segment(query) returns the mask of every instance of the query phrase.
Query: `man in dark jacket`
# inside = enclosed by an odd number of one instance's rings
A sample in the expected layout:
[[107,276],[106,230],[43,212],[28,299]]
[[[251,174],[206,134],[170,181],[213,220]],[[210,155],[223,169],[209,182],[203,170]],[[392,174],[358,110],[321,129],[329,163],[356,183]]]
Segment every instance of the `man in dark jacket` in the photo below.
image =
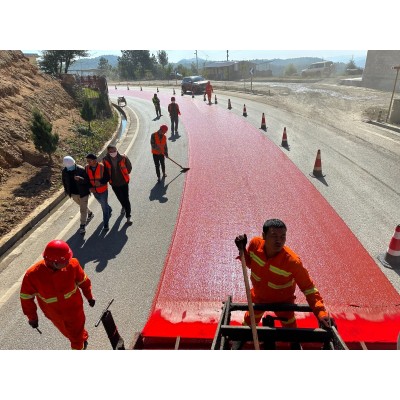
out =
[[175,97],[171,97],[171,102],[168,106],[168,111],[170,116],[171,124],[171,136],[175,135],[173,133],[178,134],[178,127],[180,111],[179,106],[175,101]]
[[93,212],[89,209],[88,204],[89,195],[90,195],[88,178],[84,168],[81,166],[76,164],[75,160],[70,156],[66,156],[63,160],[64,167],[62,171],[62,181],[65,192],[69,197],[79,205],[80,209],[80,224],[79,233],[84,234],[85,232],[85,226],[94,216]]
[[156,112],[157,119],[158,118],[160,118],[162,114],[161,113],[160,100],[157,95],[156,93],[155,93],[152,99]]
[[131,206],[129,198],[129,185],[130,177],[129,175],[132,169],[132,166],[130,161],[126,155],[121,155],[117,150],[115,145],[110,144],[107,148],[107,154],[103,159],[103,163],[108,171],[110,178],[109,184],[110,184],[122,207],[121,214],[126,216],[128,225],[132,225],[131,216]]

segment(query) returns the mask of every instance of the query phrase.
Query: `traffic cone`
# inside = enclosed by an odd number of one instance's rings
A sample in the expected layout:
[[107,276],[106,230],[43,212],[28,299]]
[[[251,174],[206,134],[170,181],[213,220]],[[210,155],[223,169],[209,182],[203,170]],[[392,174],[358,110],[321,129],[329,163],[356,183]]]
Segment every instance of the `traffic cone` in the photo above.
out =
[[175,93],[175,89],[173,87],[173,95],[177,94]]
[[245,104],[244,103],[243,112],[243,116],[247,117],[247,113]]
[[129,90],[129,84],[127,87],[127,90]]
[[140,91],[142,91],[142,86],[140,86]]
[[115,84],[115,90],[117,90],[117,86]]
[[389,247],[385,255],[379,255],[378,258],[385,267],[400,268],[400,225],[397,225],[393,236],[390,242]]
[[215,104],[219,104],[217,102],[217,96],[215,94]]
[[262,130],[266,131],[267,128],[266,127],[265,116],[263,112],[262,116],[261,127]]
[[192,92],[192,98],[194,98],[195,97],[193,91]]
[[281,146],[286,148],[290,148],[289,147],[287,139],[286,127],[284,127],[282,139]]
[[228,101],[228,109],[231,110],[232,109],[231,104],[231,102],[229,98]]
[[157,93],[159,93],[159,90],[157,86]]
[[206,94],[204,93],[203,101],[206,101]]
[[322,172],[321,153],[318,149],[313,171],[310,175],[314,177],[324,177],[325,175],[324,176]]

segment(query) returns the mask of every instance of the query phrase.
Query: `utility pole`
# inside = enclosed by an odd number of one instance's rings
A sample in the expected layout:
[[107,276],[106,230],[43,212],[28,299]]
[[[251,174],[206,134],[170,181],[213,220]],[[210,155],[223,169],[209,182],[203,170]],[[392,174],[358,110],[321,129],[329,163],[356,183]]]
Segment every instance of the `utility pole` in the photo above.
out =
[[196,59],[197,73],[199,73],[198,67],[198,63],[197,50],[195,50]]
[[392,106],[393,99],[396,87],[397,79],[398,79],[398,75],[400,68],[400,66],[393,66],[392,69],[394,69],[398,72],[396,72],[396,76],[393,90],[390,103],[388,112],[386,117],[386,121],[385,122],[387,123]]
[[227,49],[227,61],[229,61],[229,51]]

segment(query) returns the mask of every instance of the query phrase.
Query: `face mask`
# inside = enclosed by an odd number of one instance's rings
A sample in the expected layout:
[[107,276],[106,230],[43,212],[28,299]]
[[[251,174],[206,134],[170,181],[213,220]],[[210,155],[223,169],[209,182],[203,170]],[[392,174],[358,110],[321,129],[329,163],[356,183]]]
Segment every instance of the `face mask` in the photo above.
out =
[[67,171],[71,171],[75,170],[75,165],[67,167],[66,166],[67,170]]
[[111,157],[115,158],[117,156],[117,152],[112,152],[108,153]]

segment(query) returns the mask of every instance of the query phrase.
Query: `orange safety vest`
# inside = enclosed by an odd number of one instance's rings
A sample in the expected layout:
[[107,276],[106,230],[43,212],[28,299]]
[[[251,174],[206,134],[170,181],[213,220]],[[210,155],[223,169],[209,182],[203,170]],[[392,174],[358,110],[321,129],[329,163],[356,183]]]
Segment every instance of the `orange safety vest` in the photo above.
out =
[[[122,159],[118,162],[118,165],[126,183],[129,183],[130,179],[130,178],[126,165],[126,157],[122,155]],[[112,182],[111,177],[112,175],[111,171],[112,167],[110,162],[106,159],[103,159],[104,166],[108,169],[109,174],[110,178],[109,182],[112,186]]]
[[93,189],[98,193],[102,193],[106,191],[107,189],[107,183],[105,184],[100,184],[100,186],[95,186],[95,180],[99,180],[103,177],[104,173],[104,165],[100,163],[98,163],[95,170],[95,174],[88,164],[85,168],[88,176]]
[[155,141],[156,146],[162,151],[152,148],[152,154],[160,155],[160,154],[164,155],[165,146],[166,144],[166,140],[167,140],[165,135],[162,136],[161,140],[159,139],[158,131],[154,133],[153,133]]

